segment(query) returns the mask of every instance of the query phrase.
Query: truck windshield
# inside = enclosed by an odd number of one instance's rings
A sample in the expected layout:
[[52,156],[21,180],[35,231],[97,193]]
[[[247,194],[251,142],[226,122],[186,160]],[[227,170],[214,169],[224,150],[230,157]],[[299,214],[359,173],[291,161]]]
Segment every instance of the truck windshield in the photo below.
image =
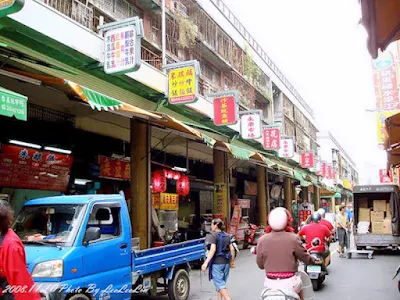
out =
[[25,244],[38,244],[46,246],[57,245],[68,246],[72,246],[82,221],[84,212],[84,205],[70,204],[57,204],[53,205],[46,205],[24,206],[21,211],[15,219],[12,228]]

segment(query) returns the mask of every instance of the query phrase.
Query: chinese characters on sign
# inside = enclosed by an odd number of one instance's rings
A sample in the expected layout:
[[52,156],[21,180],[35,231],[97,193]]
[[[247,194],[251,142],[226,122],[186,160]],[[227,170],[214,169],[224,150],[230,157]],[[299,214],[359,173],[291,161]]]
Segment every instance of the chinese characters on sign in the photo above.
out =
[[100,165],[100,177],[105,178],[130,181],[130,163],[127,161],[110,158],[103,156],[99,155],[98,160],[98,161]]
[[237,123],[238,117],[238,110],[237,99],[232,95],[230,96],[226,96],[218,97],[213,99],[214,113],[214,123],[216,126],[227,125],[233,125]]
[[385,140],[385,120],[390,117],[398,113],[400,113],[400,110],[395,110],[397,111],[385,111],[377,112],[376,117],[377,124],[378,144],[383,145]]
[[104,54],[105,54],[104,65],[104,72],[108,74],[116,74],[127,73],[139,69],[141,61],[140,53],[141,45],[141,40],[137,32],[136,26],[131,25],[129,26],[109,30],[105,34],[104,41],[105,45]]
[[200,69],[198,61],[190,61],[168,65],[166,69],[168,72],[168,95],[170,104],[188,104],[196,102],[198,98],[198,78],[200,71]]
[[262,134],[262,112],[261,110],[257,110],[252,112],[250,111],[243,113],[240,115],[241,137],[246,140],[257,139],[261,138]]
[[335,179],[335,172],[332,164],[327,164],[326,167],[326,175],[327,179]]
[[250,209],[251,201],[252,200],[244,199],[238,199],[238,203],[242,209]]
[[223,216],[226,215],[227,209],[227,191],[225,183],[218,183],[214,184],[214,211],[213,213],[215,218],[218,218],[223,219]]
[[164,193],[160,193],[159,202],[160,203],[159,208],[161,210],[175,210],[175,211],[179,209],[179,195],[177,194]]
[[0,115],[10,117],[14,117],[19,120],[23,121],[27,121],[27,97],[13,92],[2,88],[0,88]]
[[152,193],[152,204],[153,208],[157,210],[160,209],[160,193]]
[[295,148],[294,137],[282,137],[281,140],[281,146],[279,150],[279,155],[280,157],[289,158],[293,158],[295,152]]
[[310,169],[314,167],[314,155],[312,151],[305,151],[301,153],[301,164],[302,168],[306,168]]
[[390,111],[395,110],[400,108],[399,97],[399,91],[397,86],[396,63],[393,55],[388,48],[377,60],[373,61],[373,72],[375,88],[376,100],[376,106],[378,111]]
[[5,187],[58,191],[65,192],[68,186],[70,170],[74,159],[69,155],[59,154],[27,148],[9,145],[3,145],[0,156],[0,186]]
[[234,211],[232,216],[231,221],[229,225],[229,234],[236,237],[239,225],[239,221],[241,217],[241,209],[240,205],[235,205],[234,207]]
[[280,137],[280,128],[278,127],[266,127],[264,128],[263,129],[263,146],[265,150],[279,150],[281,138]]
[[392,182],[392,178],[390,178],[391,173],[389,176],[387,170],[385,169],[380,169],[379,172],[380,183],[390,183]]
[[324,161],[322,161],[321,164],[321,175],[322,177],[326,177],[328,176],[327,171],[327,163]]

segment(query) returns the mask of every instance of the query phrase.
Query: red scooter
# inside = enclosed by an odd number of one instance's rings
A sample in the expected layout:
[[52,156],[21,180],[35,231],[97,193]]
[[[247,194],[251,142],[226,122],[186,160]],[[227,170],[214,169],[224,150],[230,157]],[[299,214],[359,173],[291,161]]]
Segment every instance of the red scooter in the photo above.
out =
[[244,239],[243,245],[243,249],[247,249],[249,245],[255,246],[260,238],[261,237],[265,234],[265,232],[263,228],[260,228],[254,224],[249,223],[249,229],[246,229]]

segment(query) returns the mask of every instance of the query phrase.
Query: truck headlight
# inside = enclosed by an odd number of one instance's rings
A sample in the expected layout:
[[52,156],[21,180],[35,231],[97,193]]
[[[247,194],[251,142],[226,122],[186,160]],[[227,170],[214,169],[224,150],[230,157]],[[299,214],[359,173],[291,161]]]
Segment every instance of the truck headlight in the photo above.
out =
[[35,278],[49,278],[62,277],[63,275],[63,260],[50,260],[52,261],[41,262],[43,263],[38,263],[34,268],[32,273],[32,277]]

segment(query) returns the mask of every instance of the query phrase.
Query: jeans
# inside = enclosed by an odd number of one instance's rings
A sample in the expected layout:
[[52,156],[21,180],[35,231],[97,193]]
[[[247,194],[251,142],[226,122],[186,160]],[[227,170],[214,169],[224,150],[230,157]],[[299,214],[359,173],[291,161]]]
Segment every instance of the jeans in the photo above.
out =
[[213,280],[216,290],[219,291],[223,289],[226,289],[226,283],[229,276],[230,269],[230,265],[228,264],[213,264],[212,267],[212,272]]

